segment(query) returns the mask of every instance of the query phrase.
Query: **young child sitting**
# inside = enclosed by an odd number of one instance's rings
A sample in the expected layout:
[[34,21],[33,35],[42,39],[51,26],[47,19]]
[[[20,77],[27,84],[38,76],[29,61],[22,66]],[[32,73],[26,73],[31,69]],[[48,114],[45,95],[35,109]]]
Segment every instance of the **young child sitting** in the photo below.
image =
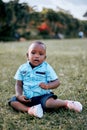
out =
[[56,89],[60,84],[58,77],[52,67],[45,61],[46,57],[46,48],[45,44],[39,41],[35,41],[29,46],[27,54],[27,62],[24,64],[20,66],[15,75],[16,82],[15,86],[16,96],[12,97],[9,101],[9,105],[10,105],[15,109],[19,111],[26,112],[37,117],[42,118],[43,114],[43,110],[44,111],[47,109],[57,108],[62,107],[67,108],[71,110],[73,110],[77,112],[81,112],[82,111],[82,107],[81,103],[77,101],[63,100],[57,98],[57,96],[52,93],[52,89]]

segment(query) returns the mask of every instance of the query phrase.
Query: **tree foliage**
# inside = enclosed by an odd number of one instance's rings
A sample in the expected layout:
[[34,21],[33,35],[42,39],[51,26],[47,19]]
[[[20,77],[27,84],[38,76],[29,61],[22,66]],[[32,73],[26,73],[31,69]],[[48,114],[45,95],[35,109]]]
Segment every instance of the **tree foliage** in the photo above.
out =
[[[31,31],[32,33],[32,29],[35,30],[37,30],[38,33],[37,34],[45,35],[45,34],[50,36],[51,38],[56,36],[59,33],[63,34],[66,37],[77,37],[78,32],[80,31],[84,31],[86,37],[87,35],[87,21],[81,21],[75,18],[70,14],[63,12],[59,11],[55,11],[52,9],[42,8],[44,9],[40,12],[35,11],[34,8],[29,6],[25,3],[19,3],[19,0],[10,1],[9,3],[5,3],[0,0],[0,40],[14,40],[15,33],[19,33],[22,37],[30,38],[29,37]],[[44,30],[43,28],[44,26]],[[21,31],[18,31],[19,30]],[[26,36],[27,34],[27,37]]]
[[17,29],[21,27],[22,29],[23,27],[26,28],[29,20],[29,9],[28,5],[23,3],[24,4],[20,4],[17,2],[19,2],[18,0],[12,1],[8,2],[10,3],[5,3],[0,0],[0,15],[1,15],[0,19],[1,23],[0,21],[0,28],[1,26],[0,31],[0,39],[3,40],[8,40],[12,37],[14,40],[14,36]]

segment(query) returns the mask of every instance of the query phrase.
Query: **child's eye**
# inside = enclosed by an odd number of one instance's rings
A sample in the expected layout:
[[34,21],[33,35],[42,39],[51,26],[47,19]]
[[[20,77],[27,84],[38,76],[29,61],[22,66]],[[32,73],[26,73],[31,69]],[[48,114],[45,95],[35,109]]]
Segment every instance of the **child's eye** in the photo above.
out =
[[43,55],[43,53],[40,53],[40,55]]
[[35,52],[30,52],[33,54],[35,54]]

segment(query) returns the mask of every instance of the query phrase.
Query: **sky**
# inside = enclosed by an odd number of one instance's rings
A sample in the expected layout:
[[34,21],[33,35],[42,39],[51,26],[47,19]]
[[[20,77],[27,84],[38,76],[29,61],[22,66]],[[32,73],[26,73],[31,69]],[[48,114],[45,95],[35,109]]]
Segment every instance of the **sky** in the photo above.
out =
[[[43,7],[47,8],[51,8],[55,10],[58,8],[56,7],[59,7],[65,10],[70,12],[73,16],[73,17],[83,20],[87,20],[87,17],[83,17],[84,14],[87,10],[87,0],[19,0],[21,4],[22,1],[23,2],[28,3],[28,5],[32,6],[33,8],[34,6],[37,11],[41,11]],[[10,0],[3,0],[4,2],[8,2]]]

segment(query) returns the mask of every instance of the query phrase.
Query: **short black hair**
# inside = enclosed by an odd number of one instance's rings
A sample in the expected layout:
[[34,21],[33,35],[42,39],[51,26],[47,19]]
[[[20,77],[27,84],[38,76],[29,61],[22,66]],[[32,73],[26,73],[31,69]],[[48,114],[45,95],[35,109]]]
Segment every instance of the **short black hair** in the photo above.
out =
[[46,49],[46,46],[43,42],[39,41],[35,41],[32,43],[35,43],[40,44],[45,46]]

